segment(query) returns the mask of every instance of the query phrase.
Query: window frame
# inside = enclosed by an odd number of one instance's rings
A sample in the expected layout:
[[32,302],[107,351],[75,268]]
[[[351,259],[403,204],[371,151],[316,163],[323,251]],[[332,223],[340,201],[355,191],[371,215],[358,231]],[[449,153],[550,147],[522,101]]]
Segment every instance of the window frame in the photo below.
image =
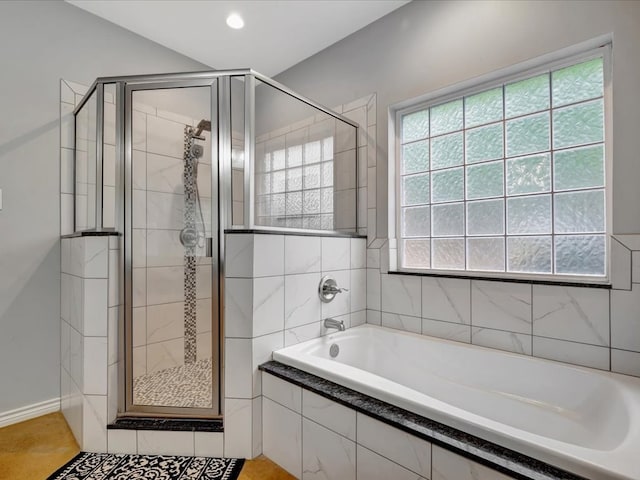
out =
[[[612,89],[611,66],[612,43],[610,38],[594,40],[588,43],[566,49],[505,68],[398,103],[389,107],[389,149],[390,157],[388,167],[389,263],[390,271],[394,271],[434,276],[507,279],[562,283],[610,284],[611,272],[612,198]],[[596,58],[603,58],[604,145],[605,239],[605,268],[604,275],[581,275],[495,271],[468,270],[466,264],[464,269],[457,270],[408,268],[402,266],[403,246],[401,230],[401,154],[402,144],[401,139],[402,117],[406,115],[507,84],[550,72]],[[465,235],[465,252],[467,252],[467,244]],[[462,201],[467,204],[466,198]]]

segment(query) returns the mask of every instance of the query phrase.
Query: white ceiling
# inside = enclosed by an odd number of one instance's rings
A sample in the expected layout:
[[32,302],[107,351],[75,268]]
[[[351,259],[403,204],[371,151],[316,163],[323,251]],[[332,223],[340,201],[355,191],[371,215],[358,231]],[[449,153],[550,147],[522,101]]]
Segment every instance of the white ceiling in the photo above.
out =
[[[274,76],[405,4],[411,0],[246,0],[238,1],[214,0],[65,0],[72,4],[160,44],[216,69],[250,68],[269,76]],[[246,23],[242,30],[233,30],[226,25],[226,18],[232,12],[240,13]]]

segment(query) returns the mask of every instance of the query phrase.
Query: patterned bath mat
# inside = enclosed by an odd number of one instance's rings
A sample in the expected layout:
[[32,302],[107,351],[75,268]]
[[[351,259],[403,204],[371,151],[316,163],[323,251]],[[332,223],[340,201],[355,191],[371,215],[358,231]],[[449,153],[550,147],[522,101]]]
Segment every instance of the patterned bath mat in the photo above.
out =
[[82,452],[47,479],[49,480],[138,480],[233,480],[237,479],[244,463],[244,459],[231,459],[196,457],[148,455],[106,454]]

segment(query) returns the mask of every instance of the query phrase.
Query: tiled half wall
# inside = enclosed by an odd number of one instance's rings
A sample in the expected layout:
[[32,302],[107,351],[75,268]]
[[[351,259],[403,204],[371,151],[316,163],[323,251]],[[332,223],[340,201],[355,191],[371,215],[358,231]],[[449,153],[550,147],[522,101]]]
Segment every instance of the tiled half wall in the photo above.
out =
[[[366,291],[365,238],[352,238],[259,234],[233,234],[226,234],[225,279],[225,435],[225,456],[253,457],[262,453],[262,382],[258,366],[271,359],[272,351],[326,334],[321,320],[330,317],[344,321],[347,328],[365,323]],[[341,293],[330,303],[321,303],[318,294],[318,285],[324,275],[333,275],[339,287],[349,288],[348,292]]]

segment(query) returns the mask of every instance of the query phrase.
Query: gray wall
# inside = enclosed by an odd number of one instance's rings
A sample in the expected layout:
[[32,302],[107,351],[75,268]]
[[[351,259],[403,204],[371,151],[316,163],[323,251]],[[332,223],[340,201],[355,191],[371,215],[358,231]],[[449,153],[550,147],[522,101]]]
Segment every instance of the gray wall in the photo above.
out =
[[60,261],[59,250],[59,80],[63,78],[89,85],[98,76],[179,71],[202,70],[205,66],[61,1],[23,2],[3,2],[0,7],[0,62],[2,66],[0,104],[0,187],[3,192],[3,208],[0,217],[0,413],[59,396]]
[[640,138],[638,134],[640,122],[640,56],[637,49],[640,44],[640,2],[589,1],[449,1],[443,2],[416,0],[275,77],[287,86],[328,106],[341,104],[377,91],[378,197],[377,225],[379,238],[387,235],[387,114],[389,105],[580,43],[610,33],[614,36],[613,59],[613,233],[640,233],[640,160]]

